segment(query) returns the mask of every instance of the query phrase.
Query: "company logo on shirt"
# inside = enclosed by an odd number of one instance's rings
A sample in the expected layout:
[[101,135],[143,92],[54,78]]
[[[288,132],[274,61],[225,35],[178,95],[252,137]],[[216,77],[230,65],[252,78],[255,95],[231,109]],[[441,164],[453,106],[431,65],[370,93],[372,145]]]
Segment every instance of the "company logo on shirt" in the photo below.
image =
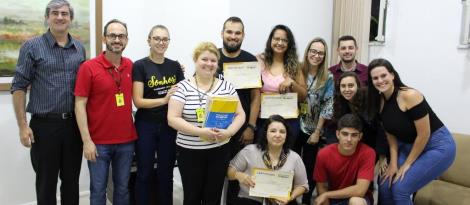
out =
[[148,87],[152,88],[156,86],[172,85],[177,83],[176,82],[177,80],[176,75],[174,75],[169,77],[165,76],[161,79],[157,79],[157,77],[156,76],[152,76],[150,80],[148,82]]

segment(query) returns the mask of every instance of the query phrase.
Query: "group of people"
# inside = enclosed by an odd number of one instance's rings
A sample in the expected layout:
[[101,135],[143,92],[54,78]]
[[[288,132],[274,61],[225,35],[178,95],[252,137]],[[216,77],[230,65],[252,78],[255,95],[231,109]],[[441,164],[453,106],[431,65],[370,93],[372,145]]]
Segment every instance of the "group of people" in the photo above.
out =
[[[45,13],[48,32],[25,42],[21,49],[11,90],[21,143],[31,149],[31,162],[36,175],[37,204],[56,204],[56,185],[60,177],[61,204],[79,204],[78,186],[82,155],[87,159],[90,176],[90,204],[106,205],[106,190],[108,182],[108,169],[112,166],[113,204],[129,204],[128,183],[132,161],[135,155],[137,166],[135,197],[137,204],[150,204],[150,186],[157,186],[157,204],[172,204],[173,170],[176,160],[181,174],[185,205],[206,204],[221,204],[222,191],[226,191],[225,204],[297,204],[296,198],[301,198],[301,204],[373,204],[372,197],[374,174],[379,174],[379,204],[412,204],[411,195],[447,169],[455,159],[455,146],[452,136],[430,107],[422,94],[415,89],[405,85],[391,63],[385,59],[373,59],[368,66],[359,63],[354,57],[358,49],[356,41],[352,36],[343,36],[338,39],[337,51],[341,60],[336,66],[328,67],[328,45],[322,38],[315,38],[307,44],[301,63],[297,55],[297,47],[292,31],[285,25],[276,25],[270,33],[263,53],[255,56],[241,48],[245,33],[242,19],[230,16],[224,23],[221,33],[224,47],[218,48],[211,42],[200,43],[193,52],[195,73],[185,78],[183,65],[164,56],[171,40],[169,30],[163,25],[155,25],[148,34],[149,55],[134,62],[122,55],[128,40],[127,26],[124,22],[114,19],[105,24],[102,39],[107,48],[95,58],[86,61],[84,46],[68,33],[74,15],[73,8],[67,0],[53,0],[48,3]],[[290,197],[263,198],[250,196],[249,189],[257,185],[252,171],[257,168],[294,173]],[[208,96],[232,96],[239,100],[232,123],[225,129],[202,127]],[[298,118],[285,118],[279,115],[273,115],[266,119],[259,119],[261,96],[270,93],[297,93],[300,113]],[[224,78],[224,62],[259,62],[262,87],[238,89]],[[134,120],[132,116],[132,103],[138,108]],[[155,159],[157,164],[156,176],[152,176]],[[26,94],[30,87],[29,101],[26,107]],[[380,173],[373,173],[376,162]],[[31,113],[31,121],[27,121],[26,112]],[[312,192],[316,188],[316,197],[312,201]],[[227,188],[223,189],[225,180],[229,179]]]

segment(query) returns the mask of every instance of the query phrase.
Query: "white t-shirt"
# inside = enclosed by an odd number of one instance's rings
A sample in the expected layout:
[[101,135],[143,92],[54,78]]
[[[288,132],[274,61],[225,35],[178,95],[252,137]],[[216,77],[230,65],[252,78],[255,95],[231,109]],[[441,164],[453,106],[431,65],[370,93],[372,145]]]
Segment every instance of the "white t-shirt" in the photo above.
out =
[[[171,98],[180,102],[184,104],[182,115],[182,118],[188,122],[201,128],[203,123],[197,122],[196,109],[199,108],[205,108],[207,96],[237,96],[237,92],[232,84],[224,80],[218,80],[213,86],[214,88],[206,94],[206,93],[198,89],[191,82],[190,84],[190,79],[186,79],[177,83],[178,89]],[[191,135],[178,131],[176,142],[176,144],[182,147],[190,149],[208,149],[221,146],[227,143],[229,141],[219,142],[210,142],[204,141],[198,136]]]

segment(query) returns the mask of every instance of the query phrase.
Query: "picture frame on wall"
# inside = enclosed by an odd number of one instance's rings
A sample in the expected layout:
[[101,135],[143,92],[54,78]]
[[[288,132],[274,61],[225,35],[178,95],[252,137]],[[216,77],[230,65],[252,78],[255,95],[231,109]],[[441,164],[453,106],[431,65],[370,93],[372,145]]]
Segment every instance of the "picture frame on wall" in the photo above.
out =
[[[44,12],[47,4],[50,0],[40,0],[31,2],[30,0],[4,0],[0,6],[0,91],[6,91],[10,90],[12,78],[14,74],[20,48],[24,42],[34,37],[41,35],[48,30],[45,24]],[[75,13],[70,32],[72,36],[82,42],[86,48],[87,58],[95,57],[97,51],[101,51],[102,47],[100,38],[102,31],[102,0],[76,0],[70,1]]]

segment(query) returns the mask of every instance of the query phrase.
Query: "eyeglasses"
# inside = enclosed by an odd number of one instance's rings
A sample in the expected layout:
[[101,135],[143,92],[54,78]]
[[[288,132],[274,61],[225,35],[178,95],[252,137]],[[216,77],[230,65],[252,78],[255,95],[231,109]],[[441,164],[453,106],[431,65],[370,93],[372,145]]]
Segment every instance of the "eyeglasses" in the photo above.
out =
[[290,41],[287,39],[286,39],[275,37],[276,38],[272,38],[272,41],[276,43],[281,43],[286,44]]
[[127,34],[118,34],[110,33],[112,34],[108,34],[105,36],[109,39],[113,40],[117,38],[119,38],[121,40],[126,40],[127,38]]
[[152,37],[152,39],[158,43],[162,43],[166,44],[169,43],[170,39],[168,38],[162,38],[156,37]]
[[325,52],[314,50],[316,49],[309,49],[308,52],[312,55],[314,56],[317,55],[320,57],[324,57],[325,56]]

